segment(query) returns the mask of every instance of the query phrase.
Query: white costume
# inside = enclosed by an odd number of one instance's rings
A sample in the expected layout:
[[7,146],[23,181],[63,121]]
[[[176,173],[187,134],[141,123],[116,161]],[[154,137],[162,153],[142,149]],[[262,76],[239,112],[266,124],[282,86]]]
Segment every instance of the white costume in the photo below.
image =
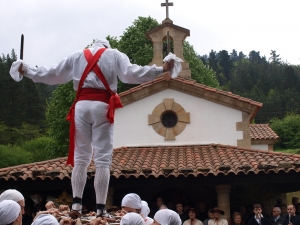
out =
[[123,206],[128,207],[135,209],[142,209],[142,204],[141,199],[138,195],[134,193],[130,193],[130,194],[125,195],[122,200],[121,204],[122,208]]
[[22,200],[24,200],[24,196],[18,191],[14,189],[9,189],[5,191],[0,195],[0,202],[2,202],[4,200],[12,200],[16,202],[18,202]]
[[179,216],[175,211],[167,209],[164,209],[157,211],[154,216],[154,220],[158,222],[159,224],[164,225],[181,225],[181,220]]
[[[76,103],[75,110],[75,145],[74,168],[72,172],[72,179],[73,198],[82,198],[83,192],[87,177],[87,168],[93,156],[96,169],[95,176],[96,203],[105,206],[110,175],[110,169],[113,147],[113,133],[114,127],[108,120],[106,116],[108,108],[108,104],[98,101],[83,100]],[[100,68],[110,88],[113,92],[117,91],[118,78],[125,83],[137,84],[149,81],[163,73],[163,67],[151,66],[140,66],[131,64],[128,57],[124,54],[115,49],[111,49],[107,40],[103,41],[97,40],[89,50],[94,55],[100,48],[109,47],[102,55],[97,64]],[[76,52],[63,60],[57,65],[47,68],[40,66],[39,68],[33,67],[23,64],[24,75],[36,82],[40,82],[48,84],[63,84],[73,80],[74,91],[78,89],[80,79],[87,65],[87,61],[82,50]],[[83,84],[82,88],[105,89],[104,85],[93,71],[88,74]],[[20,66],[20,60],[12,64],[11,75],[17,81],[19,77],[15,75],[16,67]],[[73,204],[72,208],[76,210],[81,210],[81,204]]]
[[31,225],[59,225],[58,220],[53,216],[49,214],[40,214],[34,221]]
[[120,222],[120,225],[145,225],[142,216],[137,213],[132,212],[125,214],[122,218]]
[[[18,218],[21,213],[21,208],[19,204],[12,200],[3,200],[0,204],[0,225],[5,225],[9,224],[13,222]],[[19,218],[22,219],[22,218],[23,217]]]
[[155,221],[152,218],[148,217],[149,212],[150,214],[150,208],[149,210],[148,204],[147,202],[142,200],[142,202],[141,200],[142,206],[141,213],[140,213],[143,218],[145,222],[145,225],[150,225]]
[[214,220],[216,219],[211,219],[208,221],[208,225],[228,225],[228,221],[226,219],[222,219],[222,218],[218,221],[218,222]]

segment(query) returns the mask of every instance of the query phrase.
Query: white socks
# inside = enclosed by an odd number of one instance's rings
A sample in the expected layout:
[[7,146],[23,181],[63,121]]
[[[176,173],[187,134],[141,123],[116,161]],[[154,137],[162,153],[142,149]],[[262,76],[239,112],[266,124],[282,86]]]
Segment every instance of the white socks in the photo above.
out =
[[[110,177],[110,171],[109,167],[97,167],[96,170],[94,182],[94,184],[96,195],[96,203],[105,205],[106,202],[108,189]],[[101,214],[103,210],[97,209],[97,215],[99,215]]]
[[[84,189],[86,183],[87,177],[87,166],[81,165],[75,165],[72,172],[71,182],[72,184],[73,198],[77,197],[78,198],[82,198]],[[82,205],[78,203],[72,205],[72,209],[75,210],[80,210],[82,209]]]

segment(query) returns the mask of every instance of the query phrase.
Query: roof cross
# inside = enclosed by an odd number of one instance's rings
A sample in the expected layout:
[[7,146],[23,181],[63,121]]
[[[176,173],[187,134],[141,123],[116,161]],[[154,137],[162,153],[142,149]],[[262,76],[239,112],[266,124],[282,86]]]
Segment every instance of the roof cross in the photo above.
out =
[[169,11],[168,7],[171,6],[175,5],[172,3],[174,2],[170,2],[169,4],[168,0],[164,0],[167,2],[165,3],[161,3],[162,8],[163,7],[166,6],[166,18],[169,18]]

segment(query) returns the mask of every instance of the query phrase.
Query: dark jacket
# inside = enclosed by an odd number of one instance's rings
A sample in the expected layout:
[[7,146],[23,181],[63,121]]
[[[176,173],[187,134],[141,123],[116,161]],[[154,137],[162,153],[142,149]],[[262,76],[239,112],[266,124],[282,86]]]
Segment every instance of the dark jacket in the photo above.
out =
[[[251,217],[248,219],[248,221],[247,225],[259,225],[259,223],[258,223],[254,217],[255,216]],[[264,217],[262,218],[261,219],[261,223],[260,225],[271,225],[270,220],[268,218]]]
[[270,221],[271,223],[271,225],[282,225],[285,218],[280,215],[278,219],[277,218],[276,222],[274,217],[271,217]]
[[298,216],[292,216],[290,219],[289,216],[286,216],[286,217],[283,222],[282,225],[288,225],[289,223],[289,219],[290,221],[293,225],[300,225],[300,220]]

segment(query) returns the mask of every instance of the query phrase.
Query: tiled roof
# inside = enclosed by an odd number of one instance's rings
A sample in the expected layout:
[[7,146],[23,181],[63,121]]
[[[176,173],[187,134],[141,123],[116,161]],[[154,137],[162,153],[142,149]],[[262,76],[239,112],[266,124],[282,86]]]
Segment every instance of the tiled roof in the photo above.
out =
[[269,125],[270,124],[250,124],[250,136],[252,140],[272,139],[277,140],[281,138],[273,131]]
[[224,91],[204,85],[197,83],[194,80],[178,77],[169,81],[167,81],[161,76],[151,81],[142,84],[124,92],[119,93],[123,106],[163,90],[169,88],[176,90],[196,96],[228,106],[234,108],[240,109],[250,114],[250,120],[252,120],[255,116],[263,104],[259,102],[254,101],[250,99],[246,98]]
[[[111,168],[111,176],[116,178],[125,177],[164,177],[209,176],[227,175],[231,174],[236,175],[240,174],[277,173],[288,172],[293,171],[300,172],[300,155],[251,149],[247,149],[231,146],[211,144],[211,145],[172,146],[146,147],[123,147],[114,150],[113,157],[113,162]],[[5,168],[0,169],[0,181],[7,180],[21,180],[70,179],[72,167],[65,165],[67,158],[59,158],[47,161]],[[94,177],[95,168],[92,163],[88,169],[88,178]]]

